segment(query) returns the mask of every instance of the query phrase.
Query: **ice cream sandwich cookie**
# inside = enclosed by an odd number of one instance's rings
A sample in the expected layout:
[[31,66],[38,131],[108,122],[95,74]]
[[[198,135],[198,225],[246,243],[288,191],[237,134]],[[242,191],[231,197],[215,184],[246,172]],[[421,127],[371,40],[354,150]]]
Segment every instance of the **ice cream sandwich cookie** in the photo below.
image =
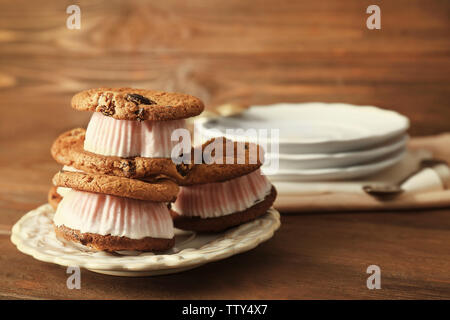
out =
[[177,228],[202,232],[217,232],[252,220],[266,213],[273,203],[276,197],[276,191],[266,176],[262,174],[260,169],[261,161],[259,160],[254,163],[246,163],[231,165],[204,164],[200,165],[195,165],[186,177],[190,179],[181,187],[177,199],[171,206],[171,212],[174,219],[174,223]]
[[126,88],[101,88],[83,91],[75,95],[72,100],[72,107],[78,110],[94,111],[86,129],[75,129],[61,135],[54,143],[51,150],[53,157],[61,164],[72,166],[86,172],[122,176],[132,178],[152,178],[156,176],[164,176],[181,179],[172,160],[173,147],[179,143],[177,135],[173,140],[171,135],[178,129],[185,129],[185,118],[197,115],[203,111],[204,107],[202,102],[197,98],[183,94],[158,91]]
[[66,194],[58,205],[54,219],[54,227],[57,237],[97,249],[105,251],[119,251],[123,250],[138,251],[163,251],[173,247],[175,241],[173,223],[169,212],[166,203],[138,200],[91,192],[72,190]]
[[[53,182],[58,194],[61,198],[54,217],[54,225],[57,236],[66,240],[83,244],[98,250],[113,251],[127,250],[146,251],[164,251],[174,246],[174,238],[173,223],[166,202],[174,200],[178,192],[178,186],[170,180],[166,180],[150,183],[121,177],[89,174],[80,172],[62,171],[54,175]],[[61,187],[64,192],[60,194]]]

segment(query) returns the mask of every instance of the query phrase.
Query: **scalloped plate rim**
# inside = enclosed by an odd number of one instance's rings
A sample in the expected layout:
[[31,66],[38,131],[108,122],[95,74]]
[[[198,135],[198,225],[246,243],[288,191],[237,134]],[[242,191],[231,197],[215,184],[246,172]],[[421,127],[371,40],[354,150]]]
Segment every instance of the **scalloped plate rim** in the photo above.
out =
[[[63,257],[58,257],[41,251],[24,243],[24,239],[19,236],[22,223],[34,215],[46,213],[44,210],[52,210],[48,204],[44,204],[30,211],[20,218],[12,228],[11,239],[12,243],[22,252],[31,256],[40,261],[52,263],[64,266],[72,266],[76,265],[97,272],[107,271],[130,272],[148,272],[160,270],[170,270],[192,268],[198,267],[209,262],[221,260],[237,254],[251,250],[263,242],[271,238],[281,225],[279,212],[271,207],[266,214],[257,219],[231,229],[220,236],[197,249],[184,249],[177,253],[165,255],[150,255],[142,257],[132,256],[132,260],[148,260],[143,262],[136,261],[136,265],[123,265],[123,259],[131,258],[128,256],[122,256],[116,258],[122,260],[115,263],[105,262],[84,262],[81,260],[92,259],[97,259],[94,257],[91,258],[85,257],[66,258],[71,255],[63,252]],[[260,234],[252,238],[245,238],[235,244],[214,250],[208,254],[202,253],[195,257],[184,257],[180,260],[174,261],[174,256],[191,255],[196,251],[205,250],[210,244],[217,245],[224,241],[235,238],[236,239],[243,238],[238,233],[246,228],[250,227],[259,223],[263,223],[266,220],[270,221],[269,225],[264,229],[259,229]],[[164,261],[166,257],[171,257],[169,261]],[[114,257],[107,257],[111,259],[117,259]],[[183,252],[187,250],[192,250],[188,252]]]

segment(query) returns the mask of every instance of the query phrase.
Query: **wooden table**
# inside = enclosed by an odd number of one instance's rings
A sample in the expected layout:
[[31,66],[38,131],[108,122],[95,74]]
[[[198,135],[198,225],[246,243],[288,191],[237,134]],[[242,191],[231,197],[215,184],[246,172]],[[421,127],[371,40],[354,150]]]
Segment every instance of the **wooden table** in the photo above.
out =
[[[19,252],[9,240],[11,226],[26,212],[45,202],[52,175],[61,167],[50,158],[49,149],[54,138],[64,130],[86,125],[90,114],[70,110],[70,96],[81,89],[100,86],[133,86],[182,91],[200,96],[210,108],[228,101],[265,104],[280,101],[341,101],[358,104],[372,104],[397,110],[410,117],[412,135],[424,135],[448,131],[450,126],[450,61],[449,22],[450,4],[449,0],[417,1],[406,0],[382,2],[382,29],[372,31],[365,28],[366,8],[374,1],[174,1],[79,1],[82,12],[81,30],[68,30],[65,26],[67,2],[17,0],[0,4],[0,298],[60,298],[101,299],[106,298],[209,299],[395,298],[450,298],[450,210],[395,212],[307,214],[283,215],[281,228],[270,241],[249,252],[187,272],[173,275],[136,279],[112,277],[82,270],[82,290],[68,290],[66,286],[67,273],[64,268],[35,260]],[[381,267],[382,290],[368,290],[366,268],[373,263]]]

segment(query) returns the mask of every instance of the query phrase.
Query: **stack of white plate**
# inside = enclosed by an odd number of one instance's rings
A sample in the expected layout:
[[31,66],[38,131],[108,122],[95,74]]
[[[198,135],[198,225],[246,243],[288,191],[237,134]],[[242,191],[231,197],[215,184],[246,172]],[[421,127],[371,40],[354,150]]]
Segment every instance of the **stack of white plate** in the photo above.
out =
[[196,124],[196,129],[205,139],[222,135],[230,139],[256,142],[262,145],[266,151],[266,160],[262,171],[271,176],[271,180],[306,181],[341,180],[358,178],[374,174],[399,162],[404,156],[408,137],[406,133],[409,126],[408,119],[396,112],[369,106],[357,106],[339,103],[284,103],[265,106],[253,106],[238,115],[227,117],[219,117],[199,120]]

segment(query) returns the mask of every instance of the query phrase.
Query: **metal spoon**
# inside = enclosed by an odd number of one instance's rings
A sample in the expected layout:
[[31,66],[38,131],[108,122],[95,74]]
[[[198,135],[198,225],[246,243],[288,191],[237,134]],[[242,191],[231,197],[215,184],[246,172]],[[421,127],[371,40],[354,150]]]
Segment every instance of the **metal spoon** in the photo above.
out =
[[413,176],[415,175],[425,168],[432,167],[439,164],[443,164],[447,165],[447,161],[436,159],[426,159],[421,161],[418,169],[414,171],[406,177],[399,182],[394,184],[377,184],[377,183],[366,185],[362,187],[365,192],[370,195],[381,198],[385,198],[394,197],[400,194],[405,191],[401,187],[403,183]]

